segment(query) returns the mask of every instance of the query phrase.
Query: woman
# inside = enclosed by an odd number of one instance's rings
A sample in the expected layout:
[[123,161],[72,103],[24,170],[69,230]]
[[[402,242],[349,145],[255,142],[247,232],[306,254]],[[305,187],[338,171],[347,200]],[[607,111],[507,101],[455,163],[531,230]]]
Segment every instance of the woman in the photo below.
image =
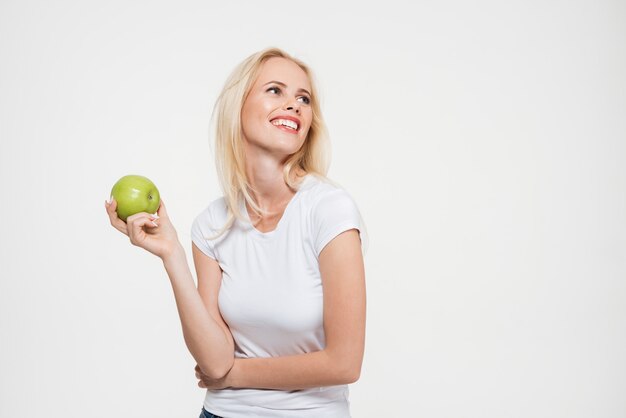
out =
[[328,168],[326,131],[311,73],[305,64],[275,47],[251,55],[235,69],[227,81],[214,110],[217,169],[224,196],[214,201],[196,217],[192,227],[192,248],[198,283],[196,288],[184,252],[162,201],[156,217],[143,212],[129,217],[126,224],[116,216],[114,201],[106,204],[112,225],[130,237],[131,242],[162,258],[173,288],[187,346],[197,363],[196,372],[200,387],[207,389],[201,417],[312,417],[339,418],[350,417],[347,385],[359,379],[364,350],[366,301],[364,270],[360,237],[362,224],[358,209],[349,195],[325,177]]

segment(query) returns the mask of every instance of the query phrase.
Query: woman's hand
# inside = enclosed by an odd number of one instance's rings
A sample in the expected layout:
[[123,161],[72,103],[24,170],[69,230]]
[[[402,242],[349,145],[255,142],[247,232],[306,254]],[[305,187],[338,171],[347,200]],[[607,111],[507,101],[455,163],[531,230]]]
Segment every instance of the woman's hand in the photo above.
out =
[[129,237],[132,244],[142,248],[163,259],[174,252],[175,249],[180,245],[176,231],[169,219],[163,200],[160,201],[160,205],[156,216],[143,212],[128,217],[126,222],[119,218],[116,212],[117,202],[112,197],[111,202],[105,202],[105,207],[112,226]]
[[216,390],[232,387],[232,383],[230,377],[232,369],[225,376],[220,379],[213,379],[202,372],[197,364],[195,367],[195,374],[197,379],[199,380],[198,385],[201,388]]

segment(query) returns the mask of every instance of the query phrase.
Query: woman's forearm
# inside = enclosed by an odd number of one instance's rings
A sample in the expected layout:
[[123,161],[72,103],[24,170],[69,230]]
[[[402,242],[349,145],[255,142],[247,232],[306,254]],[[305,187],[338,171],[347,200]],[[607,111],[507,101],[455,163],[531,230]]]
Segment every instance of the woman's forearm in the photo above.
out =
[[204,373],[214,378],[219,378],[223,376],[232,368],[234,360],[233,348],[226,336],[224,331],[208,312],[197,289],[190,270],[183,247],[179,245],[171,255],[163,258],[163,263],[171,282],[182,327],[185,342],[190,352]]
[[286,390],[293,390],[353,383],[360,377],[352,371],[347,369],[338,358],[334,357],[326,350],[298,355],[266,358],[235,359],[235,363],[227,378],[228,385],[237,388],[256,388]]

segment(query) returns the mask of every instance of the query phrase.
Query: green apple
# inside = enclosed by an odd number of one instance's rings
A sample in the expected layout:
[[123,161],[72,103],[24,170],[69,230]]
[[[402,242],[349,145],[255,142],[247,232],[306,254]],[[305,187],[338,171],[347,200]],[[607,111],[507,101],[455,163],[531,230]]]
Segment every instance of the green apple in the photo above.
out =
[[118,180],[113,187],[111,191],[111,196],[117,201],[116,213],[125,223],[128,217],[137,213],[144,212],[152,214],[156,212],[160,203],[160,195],[158,190],[152,181],[143,176],[137,175],[126,175]]

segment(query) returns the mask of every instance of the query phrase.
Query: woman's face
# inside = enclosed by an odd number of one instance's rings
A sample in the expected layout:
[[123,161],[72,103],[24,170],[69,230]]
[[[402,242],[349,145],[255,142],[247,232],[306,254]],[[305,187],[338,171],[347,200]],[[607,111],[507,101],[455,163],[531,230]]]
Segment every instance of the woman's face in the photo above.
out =
[[247,151],[261,150],[286,157],[297,152],[305,142],[312,120],[311,97],[310,93],[311,89],[309,80],[305,72],[294,62],[280,57],[273,57],[264,62],[261,67],[258,77],[254,83],[242,107],[241,119],[244,139],[247,144]]

